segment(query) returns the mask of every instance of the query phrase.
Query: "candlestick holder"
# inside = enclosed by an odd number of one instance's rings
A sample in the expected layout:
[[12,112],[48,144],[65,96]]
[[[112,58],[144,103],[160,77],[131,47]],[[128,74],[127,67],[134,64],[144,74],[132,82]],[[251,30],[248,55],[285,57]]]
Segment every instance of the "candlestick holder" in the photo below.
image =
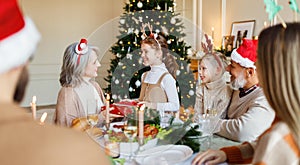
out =
[[144,144],[144,138],[140,138],[139,136],[138,141],[139,146],[145,145]]
[[106,130],[108,130],[110,129],[110,122],[105,122],[105,125],[104,123]]

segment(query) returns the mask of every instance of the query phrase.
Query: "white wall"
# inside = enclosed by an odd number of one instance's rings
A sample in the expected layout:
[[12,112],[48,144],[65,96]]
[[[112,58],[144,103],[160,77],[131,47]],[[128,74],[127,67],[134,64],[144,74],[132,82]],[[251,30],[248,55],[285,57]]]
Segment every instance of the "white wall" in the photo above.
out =
[[[107,22],[109,22],[122,13],[123,1],[119,0],[87,0],[83,1],[79,0],[29,0],[24,0],[20,1],[23,11],[33,19],[42,35],[42,39],[38,48],[35,54],[35,58],[29,67],[31,77],[25,98],[22,104],[24,106],[29,106],[29,104],[33,95],[37,95],[37,104],[40,105],[55,104],[57,95],[60,85],[58,81],[62,59],[64,49],[70,44],[78,40],[83,37],[90,38],[90,34]],[[101,79],[106,76],[106,68],[103,68],[99,74],[99,78]],[[117,33],[106,37],[110,37],[115,40]],[[109,59],[110,54],[106,53],[104,60],[105,59]],[[110,62],[107,60],[100,63],[103,65]],[[116,31],[111,31],[112,33]]]
[[[107,69],[109,69],[110,59],[113,56],[109,52],[110,46],[117,40],[118,30],[118,17],[124,12],[123,8],[125,0],[87,0],[83,1],[79,0],[20,0],[24,12],[34,20],[43,37],[35,56],[34,60],[29,67],[31,76],[25,99],[21,105],[28,106],[33,95],[37,95],[37,105],[55,104],[58,91],[60,86],[58,82],[63,53],[64,49],[71,43],[77,41],[83,37],[89,38],[92,44],[98,46],[103,54],[101,62],[102,66],[99,70],[99,76],[97,80],[102,87],[106,87],[106,83],[103,78],[107,76]],[[225,34],[230,34],[231,26],[232,22],[256,19],[254,35],[258,35],[262,28],[264,21],[268,21],[268,16],[264,8],[263,0],[226,0],[226,24],[222,25],[221,21],[222,17],[222,0],[180,0],[176,0],[177,6],[177,10],[184,18],[186,38],[186,42],[190,44],[196,49],[199,43],[194,44],[196,34],[192,27],[199,26],[199,17],[202,12],[202,27],[201,31],[211,35],[211,28],[214,27],[215,46],[220,46],[222,37],[221,30],[225,25]],[[293,17],[293,13],[288,6],[288,0],[277,0],[279,4],[285,8],[279,14],[286,20],[291,21]],[[199,6],[196,6],[197,12],[193,12],[195,2],[200,3],[198,2],[202,1],[202,11],[199,11]],[[198,20],[196,24],[192,20]],[[300,0],[296,1],[300,4]]]

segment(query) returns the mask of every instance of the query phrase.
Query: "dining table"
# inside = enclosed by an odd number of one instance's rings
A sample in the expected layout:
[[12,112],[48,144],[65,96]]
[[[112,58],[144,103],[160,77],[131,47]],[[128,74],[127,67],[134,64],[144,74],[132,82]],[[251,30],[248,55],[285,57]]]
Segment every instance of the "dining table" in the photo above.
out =
[[[230,146],[238,145],[242,143],[234,141],[233,141],[224,137],[222,137],[218,135],[214,134],[212,138],[211,145],[210,144],[210,149],[214,149],[215,150],[219,149],[223,147]],[[191,165],[192,161],[197,155],[199,152],[195,153],[193,153],[193,155],[184,161],[182,162],[177,163],[176,165]],[[224,163],[219,164],[219,165],[223,165],[228,164],[224,162]],[[199,151],[202,152],[204,151]]]
[[[133,143],[131,147],[134,152],[134,154],[133,161],[129,162],[128,163],[128,159],[130,144],[122,143],[120,145],[120,155],[119,159],[124,159],[126,160],[124,164],[125,165],[144,165],[143,160],[144,159],[148,157],[151,157],[151,152],[161,152],[161,154],[155,154],[160,156],[158,157],[153,157],[148,161],[153,161],[153,163],[147,163],[145,164],[152,165],[168,165],[172,164],[179,165],[189,165],[193,162],[192,161],[196,156],[199,152],[194,153],[188,146],[178,146],[173,144],[169,144],[164,146],[161,146],[157,145],[157,139],[148,142],[145,146],[141,152],[141,149],[137,143]],[[211,142],[209,146],[210,149],[219,149],[223,147],[237,145],[242,144],[239,142],[233,141],[229,139],[222,137],[218,135],[214,134],[211,139]],[[168,149],[172,150],[173,149],[174,151],[174,147],[177,149],[184,150],[181,152],[185,152],[185,156],[177,161],[171,163],[167,160],[163,158],[163,154],[164,152],[168,152]],[[202,136],[199,137],[194,139],[195,140],[199,140],[200,146],[200,152],[203,152],[204,150],[201,146],[202,140],[208,137]],[[104,138],[100,137],[95,140],[100,144],[103,149],[105,148],[104,142]],[[176,154],[175,156],[175,151],[172,156],[176,159]],[[170,158],[170,155],[167,155],[169,160],[174,158]],[[124,147],[127,151],[126,155],[124,149]],[[159,149],[160,150],[156,150],[154,149]],[[221,164],[225,165],[226,163]],[[122,149],[123,147],[123,151],[121,151]]]

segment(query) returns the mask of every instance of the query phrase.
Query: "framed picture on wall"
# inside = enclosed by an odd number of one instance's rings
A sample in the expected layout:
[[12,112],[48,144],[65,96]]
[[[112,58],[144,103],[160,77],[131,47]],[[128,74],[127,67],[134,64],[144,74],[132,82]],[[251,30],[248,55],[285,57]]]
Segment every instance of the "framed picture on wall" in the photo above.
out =
[[246,20],[248,21],[243,21],[233,22],[231,28],[231,36],[234,36],[233,47],[233,48],[237,48],[242,42],[242,40],[243,38],[252,39],[254,29],[255,25],[255,20]]

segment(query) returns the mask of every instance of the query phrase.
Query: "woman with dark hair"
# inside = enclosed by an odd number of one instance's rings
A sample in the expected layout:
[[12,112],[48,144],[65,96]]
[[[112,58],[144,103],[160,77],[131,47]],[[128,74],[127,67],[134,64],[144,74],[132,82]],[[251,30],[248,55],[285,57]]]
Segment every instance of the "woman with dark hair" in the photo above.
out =
[[276,118],[270,128],[263,133],[259,138],[257,142],[250,143],[246,142],[239,146],[226,147],[219,150],[209,150],[196,156],[192,164],[217,164],[226,161],[230,163],[238,164],[242,163],[279,165],[286,164],[291,164],[298,165],[300,162],[300,122],[299,118],[300,114],[300,56],[300,23],[288,23],[286,28],[281,25],[278,25],[265,29],[260,33],[258,41],[258,51],[257,70],[260,82],[261,85],[269,103],[276,113]]

